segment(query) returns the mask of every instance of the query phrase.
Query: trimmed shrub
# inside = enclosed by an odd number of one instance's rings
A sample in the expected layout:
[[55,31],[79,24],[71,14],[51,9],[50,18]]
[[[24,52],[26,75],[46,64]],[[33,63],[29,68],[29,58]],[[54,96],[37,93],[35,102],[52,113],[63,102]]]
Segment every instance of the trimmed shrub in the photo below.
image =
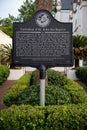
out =
[[[75,82],[69,79],[67,79],[67,84],[63,86],[58,85],[54,86],[56,85],[50,85],[46,86],[45,92],[46,94],[45,99],[46,97],[45,104],[48,105],[57,105],[68,104],[75,103],[73,104],[83,103],[87,102],[87,95],[85,91],[84,91],[82,87]],[[31,86],[22,84],[24,85],[22,85],[17,84],[15,85],[9,89],[3,97],[3,102],[4,100],[5,105],[9,106],[13,104],[19,105],[22,104],[29,104],[34,106],[35,105],[39,105],[40,99],[40,86],[38,85],[33,85]]]
[[57,71],[50,69],[48,69],[47,72],[48,80],[48,84],[51,85],[57,85],[62,86],[66,84],[67,84],[67,79],[64,75]]
[[6,81],[9,75],[10,71],[8,67],[4,65],[0,65],[0,85]]
[[37,76],[39,75],[36,74],[40,73],[36,70],[32,72],[31,77],[30,85],[37,85],[37,81],[35,80],[37,80]]
[[40,92],[39,87],[38,85],[33,85],[23,91],[20,95],[20,97],[18,97],[18,100],[17,98],[19,105],[22,104],[29,104],[33,106],[35,105],[39,105],[40,104],[39,101],[40,103],[39,92]]
[[5,93],[3,97],[3,101],[5,105],[9,106],[13,104],[19,105],[18,104],[18,98],[19,98],[21,93],[29,86],[25,85],[21,85],[18,84],[14,85]]
[[[84,91],[82,87],[75,82],[69,79],[68,79],[64,76],[58,72],[54,71],[55,70],[48,70],[49,72],[48,76],[50,75],[51,78],[52,77],[53,72],[55,76],[57,81],[56,83],[55,78],[54,79],[53,78],[51,83],[51,79],[48,77],[49,80],[48,83],[49,84],[51,85],[46,86],[45,92],[46,90],[46,94],[45,98],[46,98],[45,104],[48,105],[58,105],[74,103],[74,104],[83,103],[87,102],[87,95],[85,91]],[[31,85],[30,87],[31,79],[31,74],[26,74],[19,79],[16,84],[9,89],[3,97],[3,101],[5,104],[5,105],[9,106],[13,104],[19,105],[22,104],[29,104],[34,106],[35,105],[39,105],[40,99],[40,86],[38,85]],[[58,79],[57,78],[58,77],[61,79],[61,81]],[[57,73],[58,73],[58,75],[57,77]],[[58,85],[55,85],[56,84]]]
[[46,87],[46,102],[45,100],[47,106],[48,105],[57,105],[68,104],[73,103],[71,101],[71,97],[69,93],[69,92],[62,88],[57,85],[58,86],[50,85]]
[[82,66],[84,67],[78,67],[76,70],[76,75],[82,82],[86,82],[87,84],[87,66]]
[[67,80],[67,84],[63,86],[62,87],[67,91],[68,91],[71,96],[72,103],[78,104],[79,103],[86,103],[87,101],[87,95],[83,88],[84,87],[82,87],[77,83],[76,82],[69,79]]
[[[71,97],[69,93],[67,93],[69,92],[63,89],[58,86],[46,86],[46,87],[45,91],[46,95],[45,105],[55,105],[64,104],[68,104],[72,103],[71,101]],[[33,106],[36,105],[40,105],[40,86],[38,85],[33,85],[23,91],[17,99],[17,103],[16,101],[15,104],[29,104]]]
[[19,98],[21,93],[26,89],[29,88],[30,84],[31,74],[29,73],[30,74],[26,74],[19,79],[17,81],[15,85],[14,85],[10,88],[8,90],[4,95],[3,97],[3,101],[5,104],[5,105],[9,106],[13,104],[17,104],[18,106],[19,103],[18,98]]
[[53,106],[39,107],[41,106],[35,107],[34,107],[26,105],[17,106],[13,106],[5,110],[0,111],[0,130],[87,130],[87,104],[80,104],[78,105],[69,105]]
[[[67,79],[64,75],[57,71],[50,69],[48,69],[47,72],[48,85],[60,85],[61,86],[67,83]],[[37,70],[36,70],[32,72],[31,79],[31,85],[36,85],[37,84],[36,79],[38,75],[37,74]]]
[[31,73],[28,73],[24,75],[17,80],[16,84],[23,85],[23,84],[26,85],[30,86],[31,77]]

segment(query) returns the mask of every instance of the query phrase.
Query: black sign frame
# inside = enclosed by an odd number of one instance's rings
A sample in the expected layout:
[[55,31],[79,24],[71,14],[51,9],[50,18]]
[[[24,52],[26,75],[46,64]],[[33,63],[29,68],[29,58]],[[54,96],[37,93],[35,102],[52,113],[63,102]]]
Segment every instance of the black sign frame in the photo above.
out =
[[54,18],[49,11],[45,10],[38,10],[30,20],[26,22],[22,22],[16,23],[18,22],[13,23],[13,41],[12,60],[12,64],[15,66],[29,66],[33,67],[38,68],[42,65],[46,66],[46,68],[54,67],[58,66],[59,67],[68,67],[73,66],[73,50],[72,31],[72,23],[62,23],[58,21],[55,19]]

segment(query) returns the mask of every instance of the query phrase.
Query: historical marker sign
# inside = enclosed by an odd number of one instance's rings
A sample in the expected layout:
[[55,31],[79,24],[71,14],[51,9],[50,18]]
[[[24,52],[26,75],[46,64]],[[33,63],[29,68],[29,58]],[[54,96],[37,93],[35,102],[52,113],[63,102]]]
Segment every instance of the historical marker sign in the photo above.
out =
[[65,67],[66,66],[72,66],[73,64],[73,60],[72,41],[72,24],[70,23],[63,23],[59,22],[53,18],[51,14],[46,10],[39,10],[41,11],[37,11],[32,18],[32,19],[26,22],[20,23],[14,23],[13,26],[13,64],[16,66],[29,66],[38,68],[42,65],[45,65],[46,67],[47,68],[57,66]]

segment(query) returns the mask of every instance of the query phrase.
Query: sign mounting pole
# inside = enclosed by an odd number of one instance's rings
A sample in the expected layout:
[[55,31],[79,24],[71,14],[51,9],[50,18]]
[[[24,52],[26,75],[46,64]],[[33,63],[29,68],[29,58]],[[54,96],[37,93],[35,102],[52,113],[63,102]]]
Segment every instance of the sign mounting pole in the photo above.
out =
[[46,67],[43,65],[42,64],[39,70],[40,70],[40,104],[41,106],[45,106],[45,85],[46,71]]

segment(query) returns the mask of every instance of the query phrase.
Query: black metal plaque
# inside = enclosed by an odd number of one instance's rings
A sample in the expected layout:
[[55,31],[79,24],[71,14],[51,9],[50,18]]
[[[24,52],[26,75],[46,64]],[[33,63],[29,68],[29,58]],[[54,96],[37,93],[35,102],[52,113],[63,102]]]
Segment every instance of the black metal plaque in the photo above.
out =
[[52,15],[46,10],[39,10],[41,11],[37,11],[32,18],[32,19],[26,22],[20,23],[13,23],[13,46],[12,59],[13,65],[18,66],[29,66],[38,68],[42,65],[45,65],[46,67],[46,68],[58,66],[63,67],[68,66],[72,66],[73,64],[73,60],[72,41],[72,23],[62,23],[54,19]]

